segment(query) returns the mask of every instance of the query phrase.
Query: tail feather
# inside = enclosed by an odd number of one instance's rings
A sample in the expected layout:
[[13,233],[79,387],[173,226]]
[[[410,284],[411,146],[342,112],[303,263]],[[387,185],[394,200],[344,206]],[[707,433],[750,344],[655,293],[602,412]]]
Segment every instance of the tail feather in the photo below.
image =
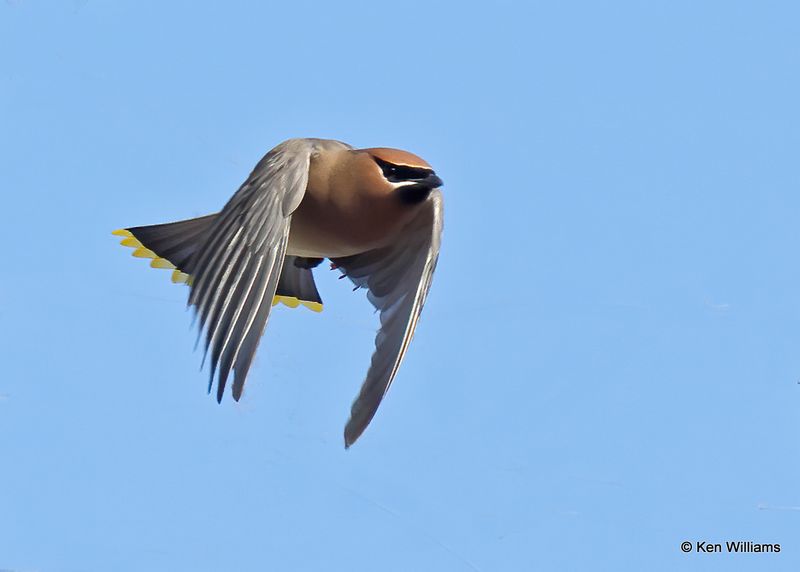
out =
[[286,255],[274,299],[272,305],[282,302],[291,307],[296,307],[301,304],[314,311],[321,312],[323,307],[322,301],[315,284],[312,270],[306,267],[298,266],[298,257]]
[[157,257],[166,260],[182,272],[191,275],[194,269],[193,262],[194,255],[204,244],[207,233],[218,214],[213,214],[202,217],[176,222],[146,226],[142,226],[125,229],[129,233],[147,249],[155,253]]
[[[135,249],[132,255],[142,258],[150,258],[152,267],[173,270],[172,281],[176,283],[186,282],[191,285],[197,257],[195,255],[205,246],[207,234],[218,214],[214,214],[177,222],[127,228],[114,231],[114,235],[123,237],[121,244]],[[322,310],[322,301],[315,285],[311,269],[304,266],[302,259],[298,261],[298,257],[286,256],[273,304],[281,302],[290,307],[296,307],[301,304],[318,313]]]

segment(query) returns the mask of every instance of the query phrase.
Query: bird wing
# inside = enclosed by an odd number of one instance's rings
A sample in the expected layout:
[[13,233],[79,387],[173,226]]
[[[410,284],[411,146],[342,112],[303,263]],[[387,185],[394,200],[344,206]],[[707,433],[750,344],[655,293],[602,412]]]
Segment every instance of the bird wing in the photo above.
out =
[[291,215],[303,198],[307,184],[310,158],[314,148],[314,141],[295,139],[279,144],[265,156],[215,219],[204,243],[194,257],[189,305],[194,306],[200,319],[200,336],[205,329],[205,356],[211,355],[210,393],[215,374],[218,370],[217,401],[221,400],[230,371],[234,371],[233,398],[238,400],[260,339],[266,325],[281,271],[289,234]]
[[368,299],[380,313],[381,326],[375,341],[376,348],[365,380],[358,396],[351,407],[351,416],[345,428],[345,444],[348,448],[363,432],[375,414],[380,403],[392,383],[407,350],[427,296],[439,254],[443,221],[443,203],[441,193],[435,189],[421,207],[417,215],[392,245],[352,256],[332,260],[356,286],[369,288]]

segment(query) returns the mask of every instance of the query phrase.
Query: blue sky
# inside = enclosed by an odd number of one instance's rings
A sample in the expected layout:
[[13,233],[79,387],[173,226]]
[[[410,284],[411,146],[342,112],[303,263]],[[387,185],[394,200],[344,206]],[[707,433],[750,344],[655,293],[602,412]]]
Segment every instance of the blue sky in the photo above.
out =
[[[2,191],[0,328],[0,569],[28,571],[407,570],[468,571],[569,570],[797,570],[800,565],[800,192],[799,6],[791,2],[624,2],[348,3],[38,2],[7,0],[0,5],[0,187]],[[111,229],[202,215],[219,209],[269,147],[297,135],[336,138],[360,147],[394,146],[425,156],[445,181],[445,238],[434,285],[410,353],[376,419],[356,446],[345,452],[341,433],[370,357],[377,320],[365,299],[321,267],[317,283],[327,306],[322,314],[279,307],[272,317],[241,403],[209,397],[185,306],[186,289],[118,246]],[[684,540],[780,542],[780,555],[682,554]]]

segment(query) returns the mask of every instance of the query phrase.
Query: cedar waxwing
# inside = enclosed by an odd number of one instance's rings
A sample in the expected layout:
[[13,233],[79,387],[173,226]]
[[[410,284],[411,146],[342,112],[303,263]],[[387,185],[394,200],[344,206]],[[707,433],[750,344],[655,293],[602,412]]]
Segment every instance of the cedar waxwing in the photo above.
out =
[[152,259],[151,267],[173,269],[173,282],[186,282],[191,288],[188,301],[200,319],[200,333],[205,332],[205,355],[211,354],[210,391],[217,372],[217,400],[221,401],[229,374],[233,371],[232,397],[238,401],[272,306],[280,302],[295,308],[300,304],[318,312],[323,308],[311,271],[326,258],[358,287],[368,288],[368,299],[381,314],[371,365],[345,429],[345,447],[352,445],[367,427],[396,375],[412,337],[428,292],[439,253],[443,219],[442,182],[427,162],[409,152],[386,148],[355,149],[339,141],[316,139],[290,139],[269,151],[219,213],[189,220],[117,230],[113,234],[124,237],[121,244],[135,248],[134,256]]

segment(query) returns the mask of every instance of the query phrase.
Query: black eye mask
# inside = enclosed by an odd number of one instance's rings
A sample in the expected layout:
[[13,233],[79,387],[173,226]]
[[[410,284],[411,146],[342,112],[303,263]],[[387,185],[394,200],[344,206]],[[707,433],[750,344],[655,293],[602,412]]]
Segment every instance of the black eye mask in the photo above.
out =
[[409,181],[418,181],[423,180],[435,173],[432,169],[413,167],[402,165],[396,165],[385,161],[373,156],[373,158],[382,170],[385,177],[388,181],[395,183]]

